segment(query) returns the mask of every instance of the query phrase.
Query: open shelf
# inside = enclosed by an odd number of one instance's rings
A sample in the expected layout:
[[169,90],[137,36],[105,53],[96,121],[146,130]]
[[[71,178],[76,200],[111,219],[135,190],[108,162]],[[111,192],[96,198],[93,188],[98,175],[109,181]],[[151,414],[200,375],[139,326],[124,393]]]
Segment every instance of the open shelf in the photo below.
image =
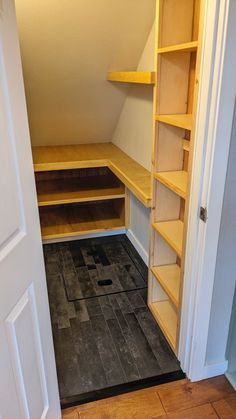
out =
[[[47,172],[36,174],[36,183],[38,199],[38,204],[40,207],[45,206],[66,204],[83,202],[98,201],[110,199],[125,198],[125,188],[111,172],[106,168],[97,169],[81,169],[72,171]],[[91,171],[93,172],[91,176]]]
[[176,264],[172,264],[168,265],[164,265],[150,268],[153,274],[170,299],[176,307],[177,309],[179,305],[180,282],[180,267]]
[[185,171],[170,171],[168,172],[162,172],[154,173],[154,177],[160,182],[170,189],[175,193],[181,197],[185,199],[186,198],[187,184],[187,172]]
[[175,251],[180,258],[182,254],[183,231],[183,222],[180,220],[174,220],[172,221],[165,221],[154,223],[153,222],[153,227],[164,239],[169,245]]
[[171,303],[167,300],[163,301],[160,301],[149,304],[149,307],[166,337],[167,339],[174,351],[176,350],[176,346],[177,324],[177,315]]
[[120,200],[95,202],[86,204],[68,205],[45,207],[40,207],[40,214],[42,237],[45,240],[76,236],[93,233],[117,230],[125,227],[124,210],[124,200],[120,198]]
[[194,41],[190,42],[174,45],[158,49],[158,53],[161,54],[175,52],[192,52],[196,51],[198,46],[198,42],[197,41]]
[[190,114],[175,114],[171,115],[157,115],[156,118],[157,121],[167,124],[181,128],[192,131],[191,130],[192,128],[192,115]]
[[110,81],[141,84],[154,84],[155,82],[155,72],[140,72],[136,71],[134,72],[129,71],[125,72],[108,72],[107,76],[107,80]]
[[110,170],[147,208],[151,206],[151,173],[143,167],[112,143],[99,143],[95,144],[83,144],[60,146],[33,146],[34,171],[38,173],[48,171],[70,170],[74,169],[108,167]]
[[183,141],[183,150],[184,150],[188,152],[190,151],[190,141],[185,139]]

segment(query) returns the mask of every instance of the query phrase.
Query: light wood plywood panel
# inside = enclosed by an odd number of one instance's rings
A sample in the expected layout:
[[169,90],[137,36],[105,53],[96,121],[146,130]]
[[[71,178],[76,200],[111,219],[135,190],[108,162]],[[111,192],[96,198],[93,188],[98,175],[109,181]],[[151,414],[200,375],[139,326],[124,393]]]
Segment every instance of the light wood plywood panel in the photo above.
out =
[[163,123],[175,126],[181,128],[189,130],[193,129],[192,128],[192,115],[190,114],[175,114],[171,115],[158,115],[156,116],[156,120]]
[[142,72],[134,71],[136,72],[108,72],[107,76],[107,80],[109,81],[120,82],[129,83],[142,84],[146,84],[151,85],[155,83],[155,73],[150,71]]
[[45,206],[65,204],[74,203],[94,201],[98,201],[110,199],[114,199],[121,198],[125,197],[124,187],[108,187],[107,188],[105,184],[103,188],[96,185],[96,179],[93,185],[81,187],[81,185],[78,181],[78,179],[72,179],[68,180],[62,179],[56,179],[58,180],[53,180],[37,182],[38,202],[38,206]]
[[166,221],[155,223],[153,223],[153,227],[166,241],[175,251],[180,258],[182,254],[183,229],[184,224],[182,221],[178,220],[174,220],[172,221]]
[[180,44],[174,45],[158,49],[158,53],[161,54],[175,52],[192,52],[197,50],[198,43],[197,41],[193,41],[191,42]]
[[186,171],[175,171],[171,172],[164,172],[154,173],[154,177],[160,182],[170,189],[175,193],[181,197],[185,199],[186,198],[187,186],[187,181],[188,175]]
[[125,221],[122,215],[122,208],[119,208],[113,205],[113,202],[103,202],[101,203],[95,203],[83,205],[71,205],[48,207],[42,207],[40,210],[40,215],[42,236],[43,240],[55,239],[83,235],[93,233],[117,230],[125,227]]
[[174,351],[176,350],[176,344],[177,322],[177,315],[171,303],[167,300],[163,301],[160,301],[149,304],[149,307],[166,337]]
[[176,264],[173,264],[169,265],[165,265],[156,267],[156,266],[152,267],[151,270],[156,279],[157,279],[164,290],[170,299],[177,308],[178,308],[179,304],[180,282],[180,267]]
[[188,140],[183,140],[183,150],[184,150],[188,152],[190,151],[190,141]]
[[103,167],[108,167],[127,187],[146,207],[150,207],[151,197],[151,176],[149,171],[144,168],[117,147],[111,143],[103,144],[87,144],[63,146],[33,147],[33,152],[34,168],[36,172],[41,171],[60,170],[80,168]]

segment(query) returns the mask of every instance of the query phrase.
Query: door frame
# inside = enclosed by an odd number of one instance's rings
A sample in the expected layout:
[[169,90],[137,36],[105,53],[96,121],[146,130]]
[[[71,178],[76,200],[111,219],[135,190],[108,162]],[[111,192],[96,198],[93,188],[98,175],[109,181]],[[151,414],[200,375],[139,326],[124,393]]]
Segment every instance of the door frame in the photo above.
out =
[[[185,266],[185,275],[180,333],[179,358],[181,366],[190,380],[195,381],[223,374],[227,368],[227,360],[223,360],[219,364],[207,365],[206,358],[213,292],[216,262],[225,184],[235,102],[236,82],[236,50],[233,41],[235,34],[236,4],[235,0],[206,0],[206,11],[204,21],[202,53],[202,65],[200,71],[199,97],[197,114],[191,190],[191,197],[189,205],[188,233],[187,238]],[[208,216],[206,224],[200,220],[199,215],[200,206],[206,207]]]

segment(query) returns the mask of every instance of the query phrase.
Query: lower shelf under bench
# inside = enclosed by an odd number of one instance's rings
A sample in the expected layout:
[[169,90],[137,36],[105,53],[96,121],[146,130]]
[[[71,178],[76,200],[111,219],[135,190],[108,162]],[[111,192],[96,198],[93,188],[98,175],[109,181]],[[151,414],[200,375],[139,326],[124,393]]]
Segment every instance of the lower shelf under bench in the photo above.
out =
[[55,206],[42,207],[39,209],[40,213],[41,228],[43,240],[48,240],[83,235],[93,233],[117,230],[120,229],[125,228],[125,220],[124,199],[117,199],[115,200],[107,201],[91,202],[84,204],[61,205]]

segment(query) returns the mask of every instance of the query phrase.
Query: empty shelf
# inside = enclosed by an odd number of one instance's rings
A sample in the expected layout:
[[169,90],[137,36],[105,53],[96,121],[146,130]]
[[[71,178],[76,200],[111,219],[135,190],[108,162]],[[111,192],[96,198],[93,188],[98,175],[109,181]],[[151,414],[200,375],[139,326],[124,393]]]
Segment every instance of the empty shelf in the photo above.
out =
[[180,258],[182,254],[183,231],[183,222],[180,220],[174,220],[172,221],[165,221],[154,223],[153,222],[153,227],[164,239],[172,248],[177,254]]
[[176,264],[173,264],[169,265],[165,265],[156,267],[152,267],[151,270],[153,274],[160,284],[170,299],[177,308],[178,308],[179,304],[180,282],[180,267]]
[[108,167],[146,207],[150,207],[151,203],[151,173],[143,167],[112,143],[99,143],[97,144],[84,144],[61,146],[37,146],[32,148],[33,152],[34,168],[35,172],[72,169],[102,167]]
[[171,304],[168,300],[164,300],[166,301],[162,301],[151,303],[149,306],[153,314],[170,344],[175,352],[176,349],[176,345],[177,325],[177,315],[174,309]]
[[115,199],[125,197],[125,192],[123,186],[110,186],[106,185],[102,186],[98,175],[96,180],[94,177],[90,181],[91,185],[87,184],[82,187],[81,182],[77,179],[63,179],[45,180],[37,182],[38,204],[40,206],[56,205],[74,203],[94,201],[98,201],[110,199]]
[[186,171],[172,171],[168,172],[163,172],[155,173],[154,176],[157,180],[173,191],[175,193],[181,197],[185,199],[186,198],[187,184],[187,179],[188,175]]
[[107,80],[110,81],[141,84],[154,84],[155,82],[155,73],[153,72],[139,72],[137,71],[133,72],[127,71],[129,72],[108,72],[107,76]]
[[173,52],[191,52],[196,51],[198,46],[198,42],[196,41],[191,41],[193,42],[184,43],[161,48],[158,49],[158,53],[161,54]]
[[192,128],[192,115],[190,114],[175,114],[171,115],[158,115],[156,116],[156,120],[163,123],[175,126],[181,128],[189,130],[193,129]]
[[125,227],[124,217],[120,215],[118,210],[113,206],[112,202],[117,202],[116,200],[111,202],[105,202],[89,204],[71,205],[48,207],[42,207],[40,210],[40,214],[42,237],[45,240],[76,236],[92,233],[102,232],[120,229]]

